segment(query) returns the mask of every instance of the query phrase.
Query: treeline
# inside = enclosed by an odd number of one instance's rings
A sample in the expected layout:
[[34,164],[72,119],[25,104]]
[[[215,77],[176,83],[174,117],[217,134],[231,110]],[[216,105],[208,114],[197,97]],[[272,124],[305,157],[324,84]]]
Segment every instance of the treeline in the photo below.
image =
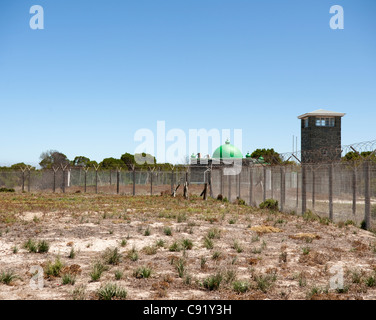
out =
[[[171,170],[172,164],[168,163],[161,164],[157,164],[156,159],[154,156],[145,153],[133,155],[129,153],[124,153],[119,159],[111,157],[104,159],[99,163],[84,156],[77,156],[71,161],[65,154],[55,150],[49,150],[40,154],[40,160],[39,165],[42,169],[65,168],[88,168],[110,170],[115,170],[119,169],[132,171],[134,167],[138,170],[147,170],[151,169],[162,170]],[[9,171],[16,170],[22,170],[26,168],[30,170],[36,170],[36,168],[22,162],[6,167],[0,167],[0,170],[5,170]]]

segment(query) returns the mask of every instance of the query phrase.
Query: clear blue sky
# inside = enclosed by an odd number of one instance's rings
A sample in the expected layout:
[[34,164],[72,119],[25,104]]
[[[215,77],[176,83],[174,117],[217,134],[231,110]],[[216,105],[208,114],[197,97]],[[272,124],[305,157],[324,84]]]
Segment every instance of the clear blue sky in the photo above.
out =
[[[133,139],[134,132],[141,128],[148,128],[156,132],[157,119],[166,121],[166,129],[179,128],[188,133],[188,129],[243,129],[243,153],[262,147],[273,148],[279,152],[292,151],[292,135],[300,135],[300,124],[297,116],[320,108],[347,113],[343,119],[342,140],[343,144],[376,139],[376,0],[285,0],[110,0],[104,1],[74,0],[2,0],[0,14],[0,166],[22,161],[36,165],[43,151],[54,149],[64,153],[71,159],[79,154],[100,162],[105,157],[118,157],[125,152],[132,153],[138,144]],[[345,13],[345,30],[333,30],[329,28],[330,8],[334,4],[342,5]],[[44,6],[44,30],[33,30],[29,27],[30,7],[36,4]]]

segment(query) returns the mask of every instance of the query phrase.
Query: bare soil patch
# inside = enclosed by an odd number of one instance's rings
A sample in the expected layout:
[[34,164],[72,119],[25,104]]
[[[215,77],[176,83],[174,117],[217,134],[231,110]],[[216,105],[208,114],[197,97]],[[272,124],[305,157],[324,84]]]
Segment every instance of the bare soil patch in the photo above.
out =
[[[374,299],[376,295],[376,239],[374,234],[351,225],[338,224],[322,224],[318,221],[306,221],[301,217],[210,199],[206,201],[194,196],[189,200],[167,196],[136,196],[93,194],[16,194],[2,194],[0,201],[0,276],[13,275],[11,281],[0,281],[0,299],[99,299],[98,291],[106,284],[113,283],[127,291],[126,299],[332,299]],[[344,278],[344,288],[335,290],[329,286],[337,266],[342,266]],[[36,289],[29,284],[36,276],[33,266],[44,268],[44,288]],[[96,280],[94,273],[100,266],[104,268]],[[47,271],[56,274],[46,277]],[[36,247],[36,251],[32,251],[32,242]],[[24,246],[30,239],[29,248]]]

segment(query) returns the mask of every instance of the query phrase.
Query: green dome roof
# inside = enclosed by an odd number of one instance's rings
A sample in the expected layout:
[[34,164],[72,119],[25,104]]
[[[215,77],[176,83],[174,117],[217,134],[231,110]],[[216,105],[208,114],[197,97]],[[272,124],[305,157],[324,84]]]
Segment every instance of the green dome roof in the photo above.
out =
[[227,140],[224,145],[223,145],[219,147],[214,151],[213,156],[212,158],[217,159],[239,158],[243,158],[243,156],[240,150],[236,147],[230,144],[231,143]]

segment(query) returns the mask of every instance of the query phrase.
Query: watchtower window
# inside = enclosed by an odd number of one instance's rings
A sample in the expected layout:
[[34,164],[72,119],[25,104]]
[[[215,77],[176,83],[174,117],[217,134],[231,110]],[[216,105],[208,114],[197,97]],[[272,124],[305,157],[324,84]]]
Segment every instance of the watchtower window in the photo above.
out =
[[321,118],[317,117],[316,120],[316,126],[321,127],[334,127],[335,125],[335,119],[331,117],[332,118]]
[[309,125],[309,120],[310,119],[306,118],[304,120],[304,128],[307,128]]

